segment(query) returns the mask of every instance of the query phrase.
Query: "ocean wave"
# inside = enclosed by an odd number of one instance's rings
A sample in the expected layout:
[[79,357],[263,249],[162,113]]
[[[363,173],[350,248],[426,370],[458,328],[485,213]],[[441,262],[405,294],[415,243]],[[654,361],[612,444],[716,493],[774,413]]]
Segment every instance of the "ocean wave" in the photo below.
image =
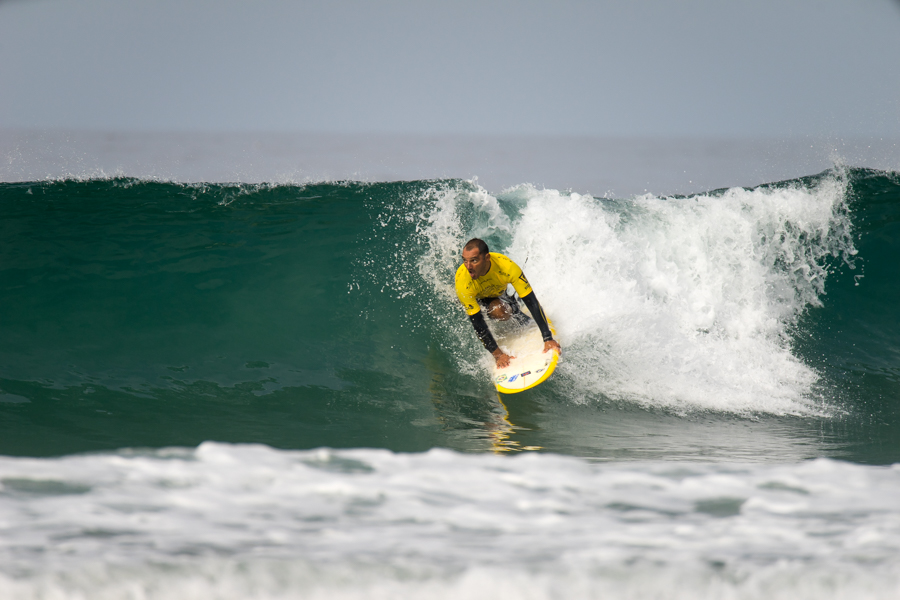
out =
[[[538,447],[591,455],[648,456],[631,444],[615,450],[606,441],[615,429],[671,432],[669,440],[646,446],[651,456],[748,456],[754,443],[734,428],[754,422],[756,439],[779,440],[792,456],[836,455],[883,463],[895,455],[899,330],[890,316],[900,294],[894,273],[900,192],[895,173],[839,168],[819,175],[750,189],[733,188],[677,197],[598,198],[522,185],[493,196],[472,180],[291,185],[189,184],[128,179],[44,181],[0,185],[0,231],[3,281],[0,317],[0,409],[22,426],[0,441],[0,453],[45,455],[137,445],[195,445],[207,439],[266,443],[281,447],[370,446],[417,451],[440,445],[469,450],[496,450],[497,430],[507,431],[510,449]],[[488,360],[457,303],[451,285],[461,243],[476,234],[521,263],[558,330],[564,357],[554,378],[509,406],[513,429],[486,376]],[[708,444],[694,444],[692,424],[697,418],[719,423]]]

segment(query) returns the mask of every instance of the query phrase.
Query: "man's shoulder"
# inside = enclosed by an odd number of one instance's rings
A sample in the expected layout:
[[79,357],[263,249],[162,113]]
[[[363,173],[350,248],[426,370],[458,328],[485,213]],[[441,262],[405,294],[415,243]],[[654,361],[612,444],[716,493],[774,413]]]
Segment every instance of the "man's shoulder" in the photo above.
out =
[[492,262],[497,268],[499,273],[501,273],[504,277],[517,276],[521,271],[517,264],[511,259],[505,255],[498,253],[490,252]]
[[515,263],[512,259],[505,255],[501,253],[495,252],[490,252],[491,259],[503,265],[515,265]]
[[457,288],[464,288],[471,284],[472,280],[467,270],[464,265],[460,265],[455,274],[455,280]]

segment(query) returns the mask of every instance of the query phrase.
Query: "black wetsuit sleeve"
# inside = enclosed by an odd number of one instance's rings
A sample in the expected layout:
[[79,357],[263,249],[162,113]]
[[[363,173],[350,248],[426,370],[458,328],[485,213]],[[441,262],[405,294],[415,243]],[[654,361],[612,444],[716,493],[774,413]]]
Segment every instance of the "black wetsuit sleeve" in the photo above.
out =
[[489,329],[482,313],[479,312],[469,316],[477,335],[484,345],[487,350],[492,353],[497,350],[498,346]]
[[552,333],[550,329],[545,315],[534,293],[534,291],[521,299],[529,310],[535,322],[538,326],[542,334],[543,339],[545,342],[553,339]]

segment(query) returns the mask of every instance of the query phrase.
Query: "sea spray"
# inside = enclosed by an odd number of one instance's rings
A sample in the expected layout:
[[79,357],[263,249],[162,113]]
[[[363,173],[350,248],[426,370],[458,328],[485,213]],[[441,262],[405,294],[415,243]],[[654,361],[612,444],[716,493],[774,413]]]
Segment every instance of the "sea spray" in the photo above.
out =
[[792,354],[790,333],[805,309],[821,305],[828,273],[843,261],[851,265],[855,250],[847,205],[845,175],[835,171],[806,186],[798,184],[747,189],[737,188],[687,197],[659,198],[647,195],[627,200],[607,200],[520,185],[494,198],[479,189],[443,194],[428,216],[422,235],[428,248],[419,260],[419,272],[431,283],[447,312],[459,312],[451,293],[453,253],[468,236],[483,236],[494,250],[507,253],[521,264],[553,320],[565,350],[556,384],[566,390],[566,396],[578,401],[615,400],[678,411],[710,410],[749,414],[818,414],[830,410],[812,391],[818,375]]

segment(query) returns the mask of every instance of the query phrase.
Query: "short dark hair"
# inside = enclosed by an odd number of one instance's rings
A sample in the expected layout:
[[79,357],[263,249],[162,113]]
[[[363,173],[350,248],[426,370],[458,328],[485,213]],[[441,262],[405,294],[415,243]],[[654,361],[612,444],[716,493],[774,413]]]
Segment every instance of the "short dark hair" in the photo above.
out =
[[471,250],[477,248],[480,254],[485,256],[489,254],[489,250],[487,244],[482,240],[478,238],[473,238],[466,243],[463,250]]

